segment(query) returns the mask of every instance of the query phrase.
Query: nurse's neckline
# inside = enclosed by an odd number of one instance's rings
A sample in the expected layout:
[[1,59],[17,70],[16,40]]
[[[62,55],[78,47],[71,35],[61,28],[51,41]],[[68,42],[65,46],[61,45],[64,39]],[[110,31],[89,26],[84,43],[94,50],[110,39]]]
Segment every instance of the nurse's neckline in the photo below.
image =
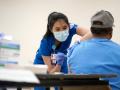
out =
[[55,50],[60,48],[62,43],[56,40],[55,40],[52,46],[52,49]]

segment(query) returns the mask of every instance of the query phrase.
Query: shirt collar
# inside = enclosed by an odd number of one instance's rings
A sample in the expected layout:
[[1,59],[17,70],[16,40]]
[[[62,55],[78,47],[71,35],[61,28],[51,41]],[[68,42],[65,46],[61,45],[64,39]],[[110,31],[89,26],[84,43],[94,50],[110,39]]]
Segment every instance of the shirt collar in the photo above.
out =
[[110,39],[104,38],[92,38],[91,41],[99,41],[100,42],[111,41]]

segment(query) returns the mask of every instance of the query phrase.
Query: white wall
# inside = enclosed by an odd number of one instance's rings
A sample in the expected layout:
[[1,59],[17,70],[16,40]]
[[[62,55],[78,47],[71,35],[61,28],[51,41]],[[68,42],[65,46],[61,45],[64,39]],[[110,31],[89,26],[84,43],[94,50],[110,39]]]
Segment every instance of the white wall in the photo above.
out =
[[53,11],[57,11],[62,12],[67,15],[71,23],[72,22],[73,22],[81,26],[84,26],[89,28],[90,24],[90,17],[99,10],[104,9],[110,11],[113,15],[115,19],[115,25],[113,37],[113,40],[119,43],[120,43],[119,33],[120,25],[119,26],[120,20],[120,12],[119,8],[120,0],[0,0],[0,32],[3,32],[7,34],[13,35],[13,36],[15,40],[20,42],[21,46],[21,59],[20,63],[23,64],[28,63],[32,63],[37,49],[39,47],[39,43],[46,30],[47,18],[48,14]]

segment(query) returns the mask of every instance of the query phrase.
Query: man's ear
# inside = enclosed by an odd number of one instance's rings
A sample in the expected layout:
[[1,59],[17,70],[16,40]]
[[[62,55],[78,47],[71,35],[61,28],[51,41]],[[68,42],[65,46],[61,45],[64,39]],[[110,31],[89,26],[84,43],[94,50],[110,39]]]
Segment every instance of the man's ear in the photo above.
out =
[[112,34],[110,34],[110,40],[112,38]]
[[108,34],[108,38],[111,39],[112,37],[112,32]]

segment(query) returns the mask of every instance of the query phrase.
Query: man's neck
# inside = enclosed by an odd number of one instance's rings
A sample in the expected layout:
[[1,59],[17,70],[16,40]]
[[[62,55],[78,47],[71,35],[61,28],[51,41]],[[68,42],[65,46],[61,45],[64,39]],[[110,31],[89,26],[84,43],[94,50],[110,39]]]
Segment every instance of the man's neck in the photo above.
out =
[[93,38],[102,38],[111,39],[111,36],[109,35],[93,35]]

